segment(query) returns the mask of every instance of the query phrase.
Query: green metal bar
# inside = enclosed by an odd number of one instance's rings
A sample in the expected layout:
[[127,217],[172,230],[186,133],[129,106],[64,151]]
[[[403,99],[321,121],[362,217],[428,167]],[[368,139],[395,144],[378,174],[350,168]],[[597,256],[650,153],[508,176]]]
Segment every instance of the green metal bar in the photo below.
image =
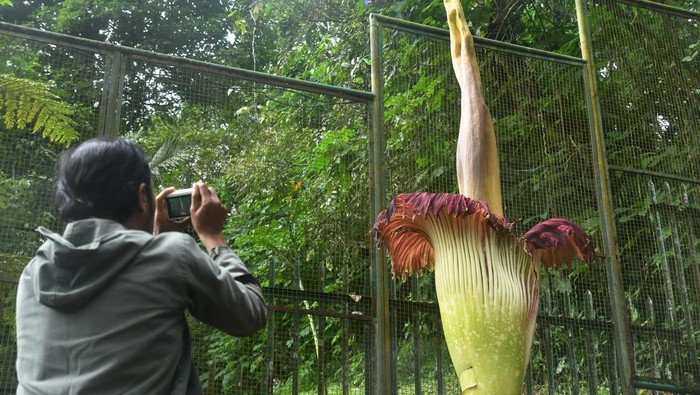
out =
[[607,161],[605,155],[604,139],[602,121],[596,81],[596,74],[587,15],[585,0],[576,0],[576,11],[583,59],[587,62],[584,75],[587,104],[591,126],[591,140],[593,147],[594,170],[596,182],[596,188],[601,216],[601,227],[603,246],[605,252],[610,296],[612,318],[614,331],[613,335],[616,351],[622,395],[629,395],[635,393],[632,382],[634,374],[634,353],[628,312],[626,308],[621,268],[608,175]]
[[[616,352],[613,347],[606,347],[606,352],[605,352],[608,370],[610,386],[610,395],[618,395],[619,391],[618,381],[617,374],[618,371],[616,361]],[[607,332],[607,336],[608,344],[614,344],[615,341],[613,332],[612,330]]]
[[438,331],[440,340],[437,340],[436,350],[437,368],[436,370],[437,392],[438,395],[444,395],[445,393],[444,379],[445,371],[444,363],[443,344],[442,340],[444,337],[441,330],[442,324],[439,314],[437,320],[437,328],[441,328]]
[[[364,375],[363,373],[364,381],[364,395],[374,395],[375,368],[374,347],[374,330],[375,326],[371,325],[370,324],[362,327],[366,328],[363,343],[364,349]],[[371,269],[364,274],[364,284],[370,284],[370,288],[375,275]]]
[[534,393],[534,382],[532,364],[532,359],[528,362],[528,366],[526,370],[525,381],[525,391],[526,395],[533,395]]
[[98,134],[101,136],[118,136],[119,132],[121,109],[124,80],[126,65],[124,55],[116,50],[106,55],[103,85],[100,108],[98,116]]
[[372,321],[371,317],[349,313],[338,312],[330,310],[298,308],[275,305],[270,305],[267,306],[268,311],[288,313],[289,314],[297,314],[318,317],[331,317],[340,319],[344,319],[363,322]]
[[[422,314],[418,313],[413,313],[411,319],[412,323],[413,345],[412,353],[413,351],[414,387],[414,395],[422,395],[421,374],[421,348],[420,329],[420,325]],[[418,300],[419,290],[418,284],[419,276],[417,273],[412,276],[412,281],[411,285],[413,298]]]
[[[376,18],[370,15],[371,67],[371,82],[373,95],[372,130],[370,137],[370,172],[371,210],[372,218],[376,218],[385,205],[386,187],[384,168],[385,145],[384,126],[383,95],[384,82],[383,77],[382,42],[381,28]],[[391,390],[389,385],[390,369],[390,354],[389,295],[389,285],[385,253],[372,249],[374,265],[373,269],[375,278],[374,296],[375,338],[375,395],[389,395]]]
[[615,0],[615,1],[636,7],[648,9],[657,12],[669,14],[680,17],[685,18],[696,19],[700,19],[700,12],[697,12],[684,9],[661,3],[649,1],[641,0]]
[[[544,334],[544,341],[542,345],[545,352],[545,359],[547,370],[547,375],[548,395],[555,395],[555,379],[554,372],[555,370],[553,345],[551,325],[545,325]],[[545,289],[541,300],[542,308],[549,316],[553,310],[552,308],[551,295],[549,289]]]
[[[598,352],[598,345],[596,341],[594,333],[591,329],[585,330],[586,359],[586,363],[588,371],[588,377],[587,379],[589,391],[589,395],[597,395],[598,386],[596,357]],[[587,290],[584,296],[585,298],[585,315],[590,320],[595,320],[595,312],[593,304],[593,299],[591,291]]]
[[700,179],[697,179],[674,175],[673,174],[658,172],[644,170],[640,169],[630,168],[612,165],[610,165],[607,167],[611,170],[636,174],[644,175],[672,180],[700,185]]
[[[657,346],[658,342],[655,335],[652,340],[652,358],[653,370],[655,377],[661,377],[661,367],[659,361],[659,347]],[[652,326],[656,325],[656,320],[653,300],[650,296],[647,299],[647,306],[648,312],[649,322]],[[657,395],[657,391],[653,391],[653,395]]]
[[[342,378],[342,391],[343,395],[350,395],[350,390],[349,384],[350,360],[349,340],[350,332],[350,322],[347,318],[342,321],[342,339],[341,343],[343,359]],[[343,267],[343,293],[349,296],[350,292],[349,285],[350,280],[349,275],[348,266],[346,263]],[[351,314],[349,303],[347,302],[343,305],[345,314]]]
[[[327,395],[328,390],[327,387],[326,371],[325,366],[325,329],[326,315],[320,315],[318,318],[318,362],[318,395]],[[319,288],[322,292],[325,291],[325,264],[320,262],[318,275],[320,280]],[[320,302],[320,309],[323,311],[327,310],[325,302]]]
[[[360,306],[364,309],[369,310],[369,305],[371,302],[371,297],[362,297],[359,301],[355,302],[350,295],[324,292],[319,292],[304,290],[300,287],[296,289],[284,288],[263,287],[263,291],[266,296],[273,297],[280,299],[287,299],[297,302],[302,301],[321,302],[325,302],[333,304],[341,304],[347,302],[352,302],[354,306]],[[360,320],[364,320],[368,319],[364,315],[354,314]]]
[[696,388],[685,388],[676,386],[672,384],[664,383],[656,381],[646,378],[636,377],[634,380],[635,387],[641,389],[645,389],[668,392],[675,394],[679,394],[700,395],[700,389]]
[[105,54],[119,52],[130,59],[142,60],[154,63],[179,67],[197,71],[214,73],[228,77],[291,89],[337,97],[357,102],[371,102],[374,97],[373,93],[306,81],[221,65],[174,56],[156,53],[144,50],[101,42],[37,29],[0,22],[0,33],[37,41]]
[[107,136],[106,125],[107,109],[109,101],[109,92],[111,85],[112,87],[111,80],[112,72],[111,74],[112,62],[111,57],[107,56],[105,59],[103,74],[103,82],[102,86],[100,104],[98,108],[98,119],[96,127],[97,135],[100,136]]
[[[293,362],[292,373],[292,394],[297,395],[299,392],[299,366],[301,362],[300,359],[300,330],[301,314],[294,314],[292,319],[293,337],[292,358]],[[298,260],[294,264],[294,289],[301,292],[300,286],[301,282],[300,271],[300,264]],[[297,308],[301,308],[301,300],[295,300],[294,305]]]
[[69,35],[12,24],[0,21],[0,33],[19,38],[67,47],[88,52],[94,52],[102,55],[106,55],[118,48],[116,45]]
[[109,90],[108,113],[106,119],[107,120],[105,131],[107,135],[118,137],[121,118],[121,112],[124,82],[126,71],[126,58],[122,53],[115,52],[113,56],[113,61],[111,86]]
[[[494,40],[475,36],[474,41],[475,46],[483,48],[488,48],[523,56],[560,63],[578,66],[584,65],[585,61],[579,58],[575,57],[514,44]],[[448,30],[416,23],[381,15],[372,14],[371,18],[374,18],[382,24],[397,30],[434,39],[441,41],[449,42],[449,32]]]
[[[571,390],[572,395],[579,395],[579,378],[578,365],[575,350],[575,345],[574,341],[576,337],[574,331],[574,326],[567,325],[566,329],[567,339],[567,346],[570,371],[572,381]],[[563,296],[564,300],[566,315],[570,318],[574,318],[571,305],[570,294],[568,293]]]
[[[273,381],[274,363],[274,358],[275,354],[274,349],[274,343],[276,328],[275,312],[273,312],[268,316],[267,333],[267,354],[265,370],[265,394],[272,394],[274,389]],[[274,288],[276,280],[275,275],[276,263],[273,258],[270,263],[269,276],[269,285]],[[275,305],[275,297],[270,300],[271,304]]]

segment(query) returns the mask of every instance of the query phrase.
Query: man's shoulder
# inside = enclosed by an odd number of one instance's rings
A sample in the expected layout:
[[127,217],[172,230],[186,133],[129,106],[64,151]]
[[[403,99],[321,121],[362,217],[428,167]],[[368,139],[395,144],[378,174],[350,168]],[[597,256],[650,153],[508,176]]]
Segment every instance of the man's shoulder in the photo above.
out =
[[193,254],[200,254],[203,252],[193,237],[185,233],[179,232],[165,232],[154,236],[153,236],[149,243],[151,248],[156,248],[174,254],[184,254],[188,255]]
[[196,245],[196,242],[193,237],[186,233],[180,232],[164,232],[152,237],[154,238],[152,240],[164,243],[176,242],[179,243],[191,243]]

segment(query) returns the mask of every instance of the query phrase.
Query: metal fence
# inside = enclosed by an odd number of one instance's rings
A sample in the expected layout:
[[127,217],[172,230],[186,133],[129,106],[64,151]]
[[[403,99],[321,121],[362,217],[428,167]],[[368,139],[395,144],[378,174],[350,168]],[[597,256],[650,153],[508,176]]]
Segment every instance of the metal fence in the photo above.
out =
[[[614,207],[622,280],[630,322],[633,351],[634,385],[640,388],[671,390],[674,385],[698,393],[700,386],[699,346],[700,282],[697,236],[700,171],[697,146],[700,127],[699,113],[700,59],[693,58],[691,49],[700,37],[700,15],[653,3],[612,2],[607,0],[592,2],[590,8],[592,45],[598,75],[599,99],[611,188],[610,199]],[[615,26],[606,23],[609,19],[629,21]],[[624,55],[619,49],[626,46]],[[604,17],[602,8],[609,12]]]
[[[156,187],[188,185],[197,180],[238,186],[224,190],[259,190],[259,200],[276,198],[271,194],[279,192],[283,198],[277,213],[278,222],[270,224],[268,236],[291,240],[287,251],[268,251],[264,248],[245,257],[246,263],[262,281],[271,314],[266,331],[248,339],[233,339],[192,320],[193,357],[207,394],[305,393],[311,389],[330,393],[367,393],[372,382],[364,376],[372,371],[370,347],[372,328],[371,295],[369,218],[366,152],[371,94],[124,48],[3,24],[0,28],[3,65],[0,72],[49,83],[79,114],[84,123],[77,125],[83,140],[101,134],[119,134],[141,143],[153,154],[154,144],[176,141],[182,146],[198,148],[165,167],[153,167]],[[56,159],[61,148],[29,130],[4,129],[0,135],[2,180],[11,190],[2,196],[0,232],[2,282],[2,355],[0,393],[14,391],[14,281],[41,241],[33,230],[40,224],[60,232],[63,226],[52,214],[52,182]],[[332,165],[310,169],[294,163],[288,148],[314,159],[315,143],[334,133],[348,135],[343,141],[365,147],[363,161],[350,157]],[[225,196],[234,211],[230,221],[244,223],[256,212],[237,204],[239,196]],[[309,177],[313,171],[341,172],[352,174],[319,186]],[[282,141],[275,133],[280,126],[299,132]],[[270,114],[284,109],[293,116],[275,120]],[[252,186],[248,174],[266,174]],[[306,193],[294,193],[300,180]],[[227,171],[247,166],[245,174]],[[304,169],[307,178],[300,178],[300,169]],[[339,203],[349,211],[337,210]]]
[[[697,152],[700,74],[699,59],[691,53],[700,35],[699,14],[644,1],[597,1],[577,4],[582,55],[579,59],[477,38],[475,43],[482,70],[486,99],[495,121],[500,154],[506,216],[517,220],[516,227],[524,230],[538,221],[555,215],[574,219],[595,235],[604,259],[568,273],[547,272],[533,352],[526,383],[527,393],[630,393],[637,390],[654,392],[699,393],[698,326],[700,279],[697,244],[699,164]],[[379,16],[373,28],[381,79],[374,90],[383,102],[386,153],[391,159],[383,176],[388,198],[410,191],[455,192],[456,184],[451,168],[458,118],[456,83],[443,72],[450,69],[447,32]],[[389,320],[386,338],[392,356],[385,366],[391,379],[390,389],[408,393],[456,393],[456,378],[449,369],[432,376],[424,374],[428,366],[435,366],[435,357],[423,358],[431,334],[438,330],[431,276],[391,284]],[[445,346],[434,351],[440,368]],[[452,86],[441,92],[431,84]],[[430,109],[436,103],[442,103],[441,110]]]
[[[581,223],[595,235],[598,217],[594,161],[592,157],[584,60],[484,39],[475,38],[487,104],[495,121],[500,155],[506,217],[516,220],[516,232],[523,232],[542,220],[553,217],[566,217]],[[411,191],[456,192],[457,184],[453,163],[459,122],[459,88],[454,77],[444,71],[451,70],[448,31],[377,16],[378,42],[382,43],[383,93],[385,118],[386,154],[391,160],[386,163],[385,184],[389,196]],[[604,262],[600,261],[573,272],[552,272],[544,277],[543,293],[531,365],[527,376],[526,393],[618,393],[609,296]],[[435,335],[440,329],[432,274],[411,278],[405,283],[391,282],[389,343],[394,363],[389,364],[391,387],[399,393],[458,393],[459,387],[443,343],[435,345]],[[448,88],[444,90],[425,88],[426,80]],[[437,375],[426,375],[438,358]],[[431,103],[444,103],[442,110],[430,110]],[[411,64],[423,65],[418,71]]]
[[[64,85],[56,86],[80,113],[82,140],[100,134],[118,133],[137,140],[162,135],[163,141],[186,130],[197,132],[182,138],[200,148],[200,154],[178,163],[180,179],[157,173],[160,185],[225,179],[243,189],[267,187],[225,172],[225,166],[239,166],[252,151],[265,153],[247,170],[269,175],[271,185],[292,185],[289,198],[300,205],[279,207],[280,224],[268,237],[295,238],[296,248],[274,254],[263,251],[246,258],[249,265],[262,280],[271,315],[266,331],[249,339],[231,339],[192,321],[194,359],[207,393],[448,394],[460,391],[442,336],[432,276],[412,277],[406,283],[389,279],[383,254],[375,249],[367,231],[385,201],[404,191],[455,192],[456,186],[453,164],[459,118],[458,87],[452,76],[447,31],[378,16],[371,18],[374,92],[360,92],[135,50],[0,23],[0,73]],[[700,219],[698,140],[700,106],[698,60],[686,61],[688,43],[698,38],[698,14],[642,2],[630,4],[604,0],[590,3],[581,59],[482,39],[476,41],[486,96],[498,134],[506,215],[520,232],[547,217],[562,216],[578,222],[594,235],[603,257],[593,264],[544,274],[536,336],[525,389],[528,394],[631,393],[633,387],[645,391],[699,393],[700,268],[697,251]],[[0,393],[14,392],[14,280],[41,240],[32,230],[41,224],[59,231],[63,225],[53,218],[51,203],[53,169],[60,148],[27,130],[1,130],[0,185],[12,180],[12,194],[0,195],[0,347]],[[294,145],[311,157],[325,133],[347,133],[348,144],[358,144],[371,154],[322,169],[339,172],[335,185],[309,185],[304,197],[292,194],[300,174],[284,155],[286,146]],[[278,141],[273,131],[283,122],[300,130],[294,140]],[[264,116],[281,108],[296,108],[295,116],[282,120]],[[648,52],[666,50],[667,64],[648,64]],[[190,165],[218,155],[217,165],[188,170]],[[607,23],[605,9],[632,23]],[[181,125],[184,113],[197,115],[201,123]],[[664,34],[645,30],[645,26],[667,26]],[[324,215],[305,215],[303,209],[313,207]],[[619,96],[629,97],[629,106],[619,106]],[[242,206],[239,221],[250,220]],[[14,66],[31,62],[32,71]],[[350,212],[334,210],[341,202]],[[253,145],[237,145],[235,141],[258,142]]]

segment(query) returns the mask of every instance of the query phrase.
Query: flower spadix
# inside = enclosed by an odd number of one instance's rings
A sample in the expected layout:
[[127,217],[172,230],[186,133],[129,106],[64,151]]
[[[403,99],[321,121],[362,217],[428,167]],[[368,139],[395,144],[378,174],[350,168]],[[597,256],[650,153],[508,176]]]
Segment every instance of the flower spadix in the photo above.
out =
[[483,394],[520,395],[525,371],[529,360],[539,298],[539,266],[552,267],[570,263],[574,259],[589,261],[595,256],[593,246],[581,227],[567,219],[555,218],[542,222],[520,237],[513,235],[513,226],[502,215],[500,176],[495,134],[490,114],[484,103],[479,72],[472,39],[459,0],[444,0],[450,32],[452,62],[461,90],[461,115],[456,164],[460,194],[432,193],[407,193],[398,195],[378,217],[373,228],[378,243],[385,245],[392,259],[392,274],[405,280],[410,275],[434,269],[436,291],[446,343],[461,386],[462,394]]

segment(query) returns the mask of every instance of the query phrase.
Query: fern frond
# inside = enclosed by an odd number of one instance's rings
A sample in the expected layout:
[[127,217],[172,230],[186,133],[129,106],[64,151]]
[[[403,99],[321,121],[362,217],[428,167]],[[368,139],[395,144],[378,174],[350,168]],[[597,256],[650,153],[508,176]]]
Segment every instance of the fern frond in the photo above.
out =
[[24,129],[29,125],[33,125],[32,130],[53,142],[67,146],[72,142],[78,140],[80,136],[76,128],[76,122],[71,118],[75,111],[72,106],[64,101],[54,92],[55,88],[52,84],[19,78],[6,74],[0,74],[0,111],[5,127],[9,129]]
[[184,160],[186,152],[184,144],[182,144],[180,138],[176,137],[171,137],[165,139],[159,147],[149,163],[151,170],[157,178],[160,174],[160,169],[167,170],[175,167]]
[[24,129],[29,121],[28,116],[32,106],[32,101],[30,96],[26,94],[21,94],[19,97],[19,105],[17,109],[16,121],[16,125],[18,129]]

